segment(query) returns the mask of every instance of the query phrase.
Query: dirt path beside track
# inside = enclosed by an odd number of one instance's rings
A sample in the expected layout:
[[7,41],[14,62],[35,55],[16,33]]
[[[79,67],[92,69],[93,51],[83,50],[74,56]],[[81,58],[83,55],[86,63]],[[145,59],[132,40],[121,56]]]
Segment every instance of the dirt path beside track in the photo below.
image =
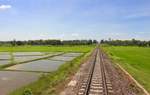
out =
[[[110,93],[104,94],[108,88],[110,88],[110,87],[106,88],[108,86],[106,86],[104,90],[104,88],[103,86],[95,87],[92,86],[94,85],[89,86],[89,88],[93,88],[91,87],[95,88],[91,90],[94,91],[98,92],[98,94],[92,94],[93,95],[146,95],[140,87],[136,85],[135,81],[121,69],[116,64],[112,63],[110,59],[108,57],[104,52],[100,50],[99,52],[101,56],[102,55],[100,59],[101,61],[94,63],[97,64],[101,64],[103,60],[104,72],[105,72],[107,77],[105,82],[107,83],[107,78],[109,81],[109,82],[111,85],[112,93]],[[86,83],[85,80],[90,75],[89,71],[90,72],[94,58],[95,58],[96,54],[98,51],[95,50],[89,59],[83,64],[82,65],[79,71],[75,74],[70,82],[66,85],[64,90],[59,94],[62,95],[92,95],[90,94],[92,93],[82,93],[85,89],[83,88],[86,88],[88,84],[85,84],[89,82],[87,81]],[[103,71],[102,73],[101,70],[97,70],[95,71],[99,71],[95,74],[101,76],[98,78],[94,78],[94,83],[95,81],[95,79],[97,79],[101,80],[102,77],[102,79],[104,78],[100,75],[103,75]],[[103,83],[105,81],[102,81],[101,85],[105,84]],[[95,69],[98,69],[100,67],[95,67]],[[94,65],[97,66],[102,66],[100,65]],[[91,92],[90,91],[86,91],[89,92]],[[96,56],[99,57],[100,57],[100,56]],[[102,74],[97,74],[100,73]],[[87,89],[89,90],[91,89]],[[81,89],[81,93],[80,91]],[[94,77],[94,74],[93,75]]]

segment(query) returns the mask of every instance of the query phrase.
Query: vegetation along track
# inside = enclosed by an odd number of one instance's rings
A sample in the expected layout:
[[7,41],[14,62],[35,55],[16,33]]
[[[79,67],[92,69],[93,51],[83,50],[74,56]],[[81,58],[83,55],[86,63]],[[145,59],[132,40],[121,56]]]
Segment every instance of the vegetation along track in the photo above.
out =
[[89,69],[89,71],[85,75],[80,86],[78,93],[78,95],[113,95],[113,91],[112,86],[110,81],[106,70],[104,66],[103,55],[100,51],[100,50],[98,47],[95,51],[95,53],[93,57],[93,61],[92,59]]

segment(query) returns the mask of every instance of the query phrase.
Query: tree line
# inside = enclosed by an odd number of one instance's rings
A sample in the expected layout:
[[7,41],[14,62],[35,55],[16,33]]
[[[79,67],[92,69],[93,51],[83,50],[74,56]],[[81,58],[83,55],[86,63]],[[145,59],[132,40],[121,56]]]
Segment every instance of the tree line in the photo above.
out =
[[58,40],[52,40],[50,39],[44,40],[40,39],[42,40],[35,40],[21,41],[15,41],[17,40],[9,41],[0,41],[0,46],[14,46],[29,45],[88,45],[97,44],[98,43],[97,40],[62,40],[64,41]]
[[110,40],[101,40],[101,44],[106,44],[116,46],[141,46],[150,47],[150,41],[143,41],[134,39],[130,40],[114,40],[108,39]]

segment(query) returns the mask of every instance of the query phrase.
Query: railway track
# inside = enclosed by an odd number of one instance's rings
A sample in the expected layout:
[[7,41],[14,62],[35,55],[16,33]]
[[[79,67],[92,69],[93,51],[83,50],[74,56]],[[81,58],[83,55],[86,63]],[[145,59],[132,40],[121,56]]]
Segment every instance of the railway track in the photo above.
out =
[[80,85],[79,91],[78,91],[77,95],[113,95],[113,91],[112,86],[107,73],[105,66],[104,67],[103,53],[100,52],[100,49],[97,48],[95,51],[93,58],[93,60],[91,60],[91,61],[88,72],[85,74]]

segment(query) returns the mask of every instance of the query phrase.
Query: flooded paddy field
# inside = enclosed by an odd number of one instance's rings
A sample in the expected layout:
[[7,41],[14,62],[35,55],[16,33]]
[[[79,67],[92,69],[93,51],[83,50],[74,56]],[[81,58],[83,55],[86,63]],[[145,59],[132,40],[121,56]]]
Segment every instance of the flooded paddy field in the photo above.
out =
[[[72,72],[73,69],[78,67],[79,65],[80,59],[82,59],[82,56],[78,57],[79,56],[83,54],[85,55],[86,53],[91,51],[91,49],[95,48],[95,45],[80,45],[76,46],[76,45],[71,46],[63,45],[50,45],[46,46],[42,45],[37,45],[39,46],[34,45],[32,46],[24,45],[22,46],[1,46],[0,49],[0,95],[22,95],[25,90],[25,88],[30,89],[34,95],[36,95],[40,93],[43,93],[46,89],[50,87],[54,87],[53,83],[54,84],[59,84],[65,77],[66,79],[69,73],[70,75],[70,71]],[[75,58],[78,56],[77,60],[73,60],[72,62],[68,62]],[[53,56],[54,57],[60,60],[52,60]],[[14,65],[15,69],[11,70]],[[56,74],[51,72],[57,72]],[[8,68],[12,68],[8,70],[7,71]],[[72,65],[72,64],[76,64],[77,65]],[[42,95],[46,95],[45,93]],[[70,68],[68,69],[65,68]],[[45,76],[42,75],[44,74]],[[47,80],[52,80],[50,81]]]
[[6,95],[16,89],[26,85],[35,81],[39,78],[40,74],[40,73],[25,72],[18,72],[14,71],[16,72],[12,71],[14,72],[10,71],[0,71],[0,95]]
[[21,62],[33,60],[38,59],[44,57],[42,56],[15,56],[14,58],[14,62]]
[[59,54],[64,52],[13,52],[13,56],[43,56],[53,54]]
[[7,60],[11,59],[11,55],[9,54],[0,54],[0,60]]
[[62,52],[0,52],[0,65],[4,65],[12,63],[18,63],[23,62],[30,61],[43,58],[57,55],[64,53]]
[[64,61],[60,61],[46,60],[36,60],[38,61],[34,61],[22,64],[15,65],[10,67],[6,68],[6,70],[14,70],[29,71],[36,71],[45,72],[49,72],[57,70],[59,66],[65,63]]
[[19,64],[6,68],[6,70],[15,70],[19,71],[17,70],[24,71],[36,71],[45,72],[49,72],[54,71],[58,69],[60,65],[64,64],[65,62],[73,60],[73,59],[77,57],[73,56],[67,56],[69,57],[62,55],[64,54],[56,56],[50,58],[39,60],[26,63],[20,64]]
[[13,55],[16,56],[41,56],[45,54],[43,51],[43,53],[41,52],[14,52]]
[[10,60],[11,58],[11,53],[9,52],[0,52],[0,60]]
[[[83,53],[73,53],[55,52],[17,52],[11,53],[7,52],[1,55],[2,60],[0,60],[0,66],[10,64],[11,64],[12,60],[13,62],[12,64],[16,62],[26,62],[24,63],[18,64],[4,68],[3,71],[0,71],[0,95],[9,95],[7,94],[15,90],[31,83],[39,79],[39,78],[41,74],[50,72],[55,71],[63,64],[74,59],[82,54]],[[9,55],[10,57],[11,58],[7,59]],[[34,59],[38,59],[39,60],[34,60]],[[44,59],[41,59],[42,58]]]
[[81,55],[83,53],[67,53],[60,55],[59,55],[48,59],[53,60],[66,61],[70,61],[77,57]]
[[[47,57],[52,56],[58,55],[63,53],[61,52],[52,52],[48,53],[44,53],[41,55],[33,55],[33,52],[31,56],[31,52],[28,56],[26,52],[24,56],[23,53],[21,56],[17,55],[18,56],[14,56],[14,62],[23,62],[27,61],[34,60]],[[20,54],[21,54],[21,53],[20,52]]]
[[71,56],[65,56],[59,55],[61,56],[57,56],[50,58],[49,59],[49,60],[53,60],[62,61],[70,61],[74,59],[75,58],[77,57]]
[[62,54],[64,54],[64,52],[50,52],[46,54],[45,53],[44,57],[52,56],[56,56],[57,55],[58,56]]
[[11,61],[9,60],[0,60],[0,66],[3,65],[10,64]]

